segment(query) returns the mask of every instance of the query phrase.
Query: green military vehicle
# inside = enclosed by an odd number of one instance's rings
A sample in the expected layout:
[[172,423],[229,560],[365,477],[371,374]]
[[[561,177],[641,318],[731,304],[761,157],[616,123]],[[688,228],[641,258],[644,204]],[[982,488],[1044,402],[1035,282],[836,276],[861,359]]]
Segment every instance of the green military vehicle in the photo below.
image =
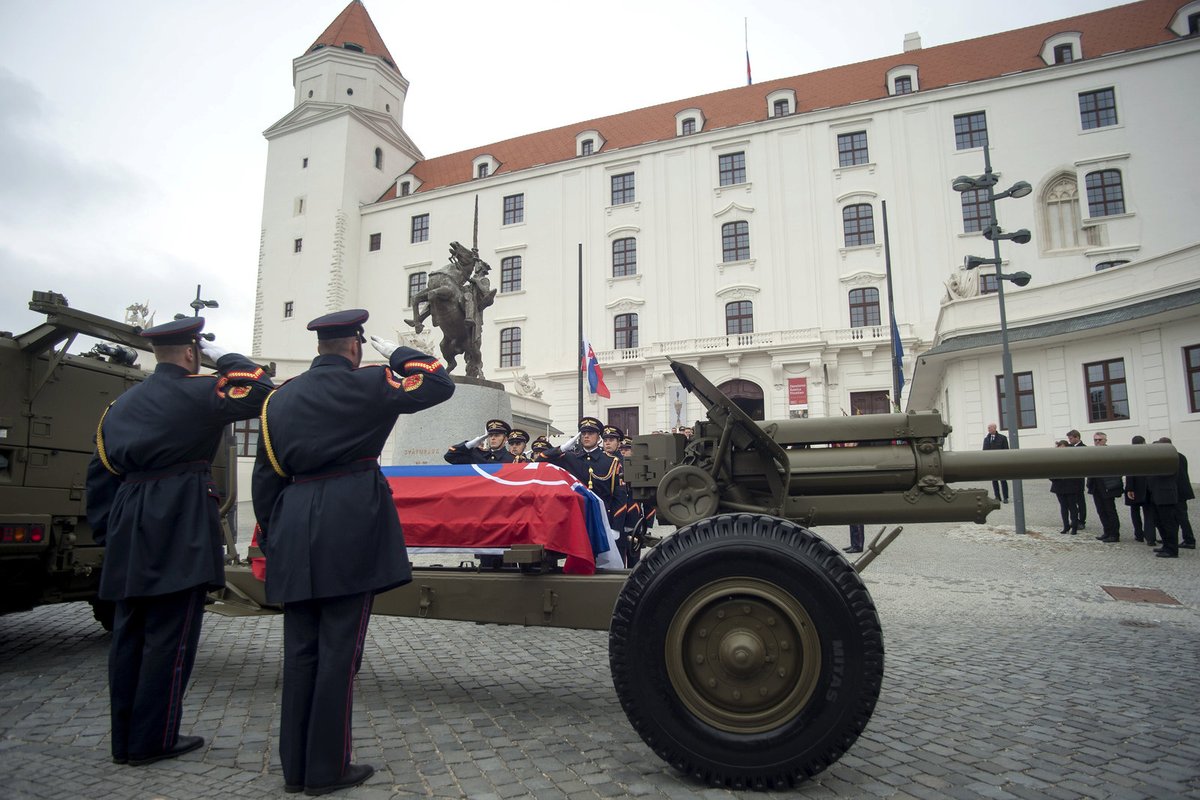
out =
[[[137,328],[70,308],[65,297],[53,292],[34,292],[29,308],[47,316],[46,322],[20,335],[0,331],[0,487],[0,613],[23,611],[39,605],[76,601],[90,601],[98,621],[111,630],[113,606],[96,598],[104,549],[95,542],[86,518],[85,481],[98,421],[106,405],[149,374],[137,366],[139,351],[149,350]],[[102,340],[81,355],[67,352],[80,335]],[[213,472],[219,486],[229,486],[224,447]],[[233,494],[227,487],[225,508],[231,507]]]

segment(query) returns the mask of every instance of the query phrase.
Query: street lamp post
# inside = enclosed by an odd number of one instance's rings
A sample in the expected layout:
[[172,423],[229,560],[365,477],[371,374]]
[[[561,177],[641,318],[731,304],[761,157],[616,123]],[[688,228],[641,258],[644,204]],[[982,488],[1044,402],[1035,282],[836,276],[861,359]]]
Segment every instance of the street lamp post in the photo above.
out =
[[[983,189],[987,195],[988,224],[982,233],[993,243],[993,257],[989,259],[972,256],[966,258],[964,265],[967,269],[973,269],[985,264],[994,264],[997,282],[1004,390],[1004,412],[1010,444],[1013,449],[1019,449],[1019,422],[1017,416],[1016,390],[1008,335],[1004,287],[1004,281],[1012,281],[1018,286],[1026,286],[1032,277],[1026,272],[1003,274],[999,242],[1004,238],[1018,244],[1027,244],[1032,238],[1027,228],[1005,233],[999,225],[995,208],[995,200],[1026,197],[1032,190],[1030,183],[1019,181],[1003,192],[996,192],[994,188],[998,180],[991,167],[989,145],[983,145],[985,166],[983,175],[976,177],[960,176],[952,181],[952,188],[958,192]],[[1026,534],[1022,480],[1014,480],[1012,492],[1015,528],[1018,534]]]

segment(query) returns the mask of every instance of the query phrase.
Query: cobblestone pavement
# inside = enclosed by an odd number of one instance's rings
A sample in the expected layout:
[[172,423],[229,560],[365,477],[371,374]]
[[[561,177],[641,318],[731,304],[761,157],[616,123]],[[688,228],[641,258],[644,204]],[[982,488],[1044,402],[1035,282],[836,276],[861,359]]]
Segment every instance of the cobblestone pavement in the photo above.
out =
[[[1184,550],[1178,560],[1157,559],[1127,532],[1116,545],[1057,534],[1057,510],[1041,482],[1027,483],[1029,535],[1013,533],[1011,505],[994,514],[989,525],[913,525],[864,573],[883,620],[888,661],[881,699],[864,735],[838,763],[785,797],[1200,798],[1200,552]],[[635,736],[617,703],[607,668],[605,632],[513,628],[374,617],[355,698],[356,758],[379,768],[367,785],[335,795],[348,798],[467,797],[749,797],[700,785],[668,768]],[[142,768],[114,766],[109,759],[105,660],[109,639],[81,603],[0,617],[0,798],[222,798],[283,796],[277,749],[282,624],[277,617],[231,618],[207,615],[193,682],[185,700],[183,732],[204,735],[207,745],[196,753]],[[1101,589],[1105,585],[1161,589],[1181,605],[1118,602]],[[845,527],[820,531],[841,547],[848,540]]]

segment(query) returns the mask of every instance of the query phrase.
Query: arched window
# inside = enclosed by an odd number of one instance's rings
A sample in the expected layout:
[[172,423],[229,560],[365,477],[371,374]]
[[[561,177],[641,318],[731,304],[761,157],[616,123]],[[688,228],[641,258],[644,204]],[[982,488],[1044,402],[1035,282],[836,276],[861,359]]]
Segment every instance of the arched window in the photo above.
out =
[[880,321],[879,291],[875,288],[860,288],[849,291],[850,326],[854,327],[879,326]]
[[723,262],[732,262],[746,260],[750,258],[748,223],[744,220],[722,224],[722,240]]
[[1122,178],[1120,170],[1110,169],[1088,173],[1085,177],[1090,217],[1098,217],[1125,214],[1125,209]]
[[619,277],[637,274],[637,243],[634,237],[615,239],[612,244],[612,277]]
[[504,293],[520,291],[522,287],[522,256],[512,256],[501,259],[501,279],[500,292]]
[[873,210],[871,204],[856,204],[843,207],[843,222],[845,246],[850,247],[874,244]]
[[614,322],[614,348],[619,349],[632,349],[638,347],[638,315],[634,313],[616,315]]
[[1050,182],[1042,194],[1042,205],[1041,210],[1044,234],[1041,240],[1045,251],[1071,249],[1089,245],[1094,246],[1099,244],[1098,232],[1095,227],[1083,228],[1080,211],[1077,181],[1074,174],[1062,174]]
[[757,420],[763,420],[765,408],[763,389],[756,384],[746,379],[734,379],[720,384],[717,388],[752,419]]
[[383,153],[382,149],[377,147],[374,152],[374,165],[376,169],[383,169]]
[[521,329],[518,327],[502,328],[500,334],[500,367],[515,367],[521,365]]
[[727,303],[725,307],[726,335],[749,333],[753,333],[753,313],[752,302],[743,300]]

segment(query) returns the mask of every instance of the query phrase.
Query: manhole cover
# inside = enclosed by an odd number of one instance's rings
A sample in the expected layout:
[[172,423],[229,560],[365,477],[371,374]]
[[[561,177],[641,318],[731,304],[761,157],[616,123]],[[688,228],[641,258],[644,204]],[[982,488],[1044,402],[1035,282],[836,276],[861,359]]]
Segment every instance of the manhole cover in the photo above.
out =
[[1176,605],[1182,605],[1178,600],[1160,590],[1135,587],[1101,586],[1101,588],[1115,599],[1121,601]]

